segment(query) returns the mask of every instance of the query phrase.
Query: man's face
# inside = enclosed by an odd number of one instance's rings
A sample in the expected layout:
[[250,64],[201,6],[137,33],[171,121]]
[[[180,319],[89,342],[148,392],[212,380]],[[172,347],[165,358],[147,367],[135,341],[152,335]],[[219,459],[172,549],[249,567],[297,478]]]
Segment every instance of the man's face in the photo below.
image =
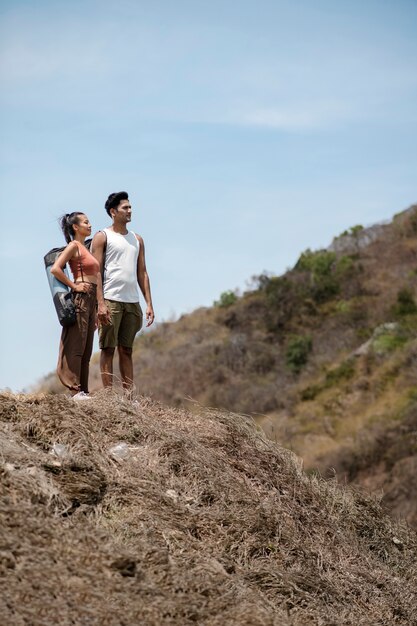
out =
[[123,223],[127,223],[131,221],[132,208],[129,200],[122,200],[119,204],[114,214],[114,218]]

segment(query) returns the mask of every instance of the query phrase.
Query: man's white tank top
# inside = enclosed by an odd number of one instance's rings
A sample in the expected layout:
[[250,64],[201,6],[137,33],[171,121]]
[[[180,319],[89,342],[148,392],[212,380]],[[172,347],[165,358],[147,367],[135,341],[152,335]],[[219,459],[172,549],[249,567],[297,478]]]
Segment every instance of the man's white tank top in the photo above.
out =
[[104,298],[111,300],[128,303],[134,303],[139,302],[139,287],[137,277],[137,266],[140,244],[133,231],[129,231],[126,235],[119,234],[107,228],[104,229],[107,239],[105,255],[103,289]]

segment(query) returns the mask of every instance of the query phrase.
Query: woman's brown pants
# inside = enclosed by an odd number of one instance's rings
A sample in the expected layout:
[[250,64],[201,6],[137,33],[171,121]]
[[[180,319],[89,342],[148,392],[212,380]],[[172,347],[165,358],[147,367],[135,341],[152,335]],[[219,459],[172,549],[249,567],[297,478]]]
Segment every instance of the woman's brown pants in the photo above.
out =
[[92,352],[94,334],[96,326],[96,285],[91,284],[88,293],[75,293],[74,298],[77,319],[75,324],[63,328],[61,335],[57,373],[62,384],[71,390],[88,392],[89,364]]

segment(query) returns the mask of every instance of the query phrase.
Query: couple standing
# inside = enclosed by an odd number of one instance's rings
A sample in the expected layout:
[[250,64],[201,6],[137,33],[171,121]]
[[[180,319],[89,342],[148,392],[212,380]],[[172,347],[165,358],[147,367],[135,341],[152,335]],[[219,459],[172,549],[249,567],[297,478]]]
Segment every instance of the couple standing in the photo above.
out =
[[[140,236],[126,228],[131,219],[132,209],[127,192],[110,193],[105,205],[106,212],[112,220],[112,225],[97,233],[93,238],[91,252],[85,246],[85,239],[91,235],[91,225],[85,213],[75,212],[61,217],[61,227],[68,245],[56,261],[51,270],[55,277],[73,290],[77,319],[74,325],[62,329],[57,373],[62,384],[79,397],[84,397],[88,392],[89,364],[93,346],[93,339],[97,320],[99,328],[99,343],[101,351],[100,366],[103,385],[110,388],[113,380],[113,361],[115,348],[118,348],[120,374],[124,389],[131,393],[133,385],[132,347],[135,336],[142,326],[143,318],[139,302],[139,287],[145,299],[147,327],[153,323],[154,317],[149,279],[146,268],[144,243]],[[73,281],[64,273],[64,266],[69,263],[73,276]]]

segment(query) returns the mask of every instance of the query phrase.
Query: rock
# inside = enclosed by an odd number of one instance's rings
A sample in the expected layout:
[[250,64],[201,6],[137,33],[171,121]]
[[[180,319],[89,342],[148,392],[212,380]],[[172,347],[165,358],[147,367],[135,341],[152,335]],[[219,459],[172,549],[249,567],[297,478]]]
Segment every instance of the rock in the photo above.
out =
[[68,447],[64,444],[55,443],[52,447],[49,453],[60,458],[64,458],[64,457],[68,456],[69,452]]
[[369,339],[364,343],[359,346],[352,354],[352,356],[358,357],[366,355],[370,352],[372,345],[372,339]]
[[176,502],[177,502],[179,498],[179,494],[174,490],[172,489],[168,489],[165,493],[165,495]]
[[125,442],[121,442],[111,447],[108,451],[111,456],[115,459],[118,460],[122,460],[126,459],[129,455],[130,449],[129,451],[129,446]]
[[392,539],[392,541],[401,551],[403,548],[403,544],[401,540],[394,536]]

